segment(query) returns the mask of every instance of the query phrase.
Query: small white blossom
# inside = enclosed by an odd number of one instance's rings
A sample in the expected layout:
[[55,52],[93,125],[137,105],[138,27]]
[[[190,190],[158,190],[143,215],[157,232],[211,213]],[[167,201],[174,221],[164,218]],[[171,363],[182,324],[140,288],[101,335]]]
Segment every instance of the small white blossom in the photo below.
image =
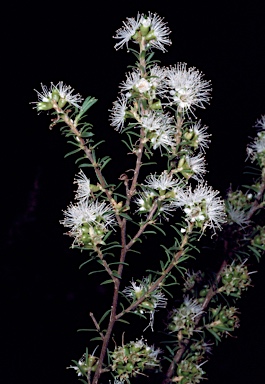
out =
[[70,86],[64,85],[62,81],[61,81],[56,85],[55,86],[52,82],[49,88],[41,83],[42,92],[40,92],[36,90],[38,97],[38,102],[34,103],[37,104],[36,107],[38,110],[38,104],[41,103],[51,103],[53,100],[57,102],[60,100],[60,102],[64,104],[67,102],[72,105],[73,105],[78,108],[81,108],[79,104],[79,103],[83,101],[83,98],[78,94],[73,94],[74,89]]
[[265,132],[265,115],[262,115],[260,119],[257,120],[255,124],[255,128],[257,128],[259,130],[264,130]]
[[141,78],[140,80],[136,82],[135,87],[140,93],[144,93],[150,90],[151,86],[151,85],[145,78]]
[[131,71],[133,72],[126,73],[126,79],[125,81],[121,83],[120,87],[122,90],[123,91],[131,91],[132,88],[134,88],[141,78],[139,71],[135,70]]
[[237,208],[232,205],[233,204],[227,203],[227,207],[228,221],[230,224],[235,223],[242,227],[243,227],[249,224],[250,222],[250,221],[247,216],[247,212],[243,209]]
[[49,88],[41,83],[42,92],[39,92],[39,91],[35,89],[35,90],[37,93],[38,98],[38,102],[35,103],[42,102],[50,102],[52,98],[52,92],[54,88],[53,84],[51,82],[51,84],[50,88]]
[[201,305],[194,299],[189,299],[189,297],[184,297],[184,301],[182,305],[178,309],[174,309],[171,315],[171,320],[168,327],[171,332],[177,332],[181,331],[186,333],[189,337],[193,334],[195,327],[195,321],[196,317],[201,315],[204,312]]
[[165,191],[169,189],[177,188],[180,184],[180,181],[172,178],[172,175],[170,175],[165,171],[161,174],[157,176],[156,174],[147,176],[146,181],[146,186],[153,189],[160,191]]
[[86,176],[82,170],[81,169],[78,175],[77,175],[75,181],[74,179],[74,183],[78,184],[78,190],[77,188],[75,199],[79,200],[80,201],[88,201],[88,200],[90,196],[90,181]]
[[149,80],[152,86],[152,87],[155,91],[155,95],[163,95],[167,90],[166,85],[166,81],[167,69],[162,67],[160,67],[156,64],[150,68],[150,75]]
[[110,117],[111,123],[110,125],[116,128],[114,129],[121,132],[124,126],[127,104],[127,99],[122,93],[121,96],[118,100],[113,103],[113,107],[111,111],[111,115]]
[[163,19],[156,14],[149,13],[148,17],[146,17],[142,14],[138,14],[136,19],[134,18],[127,18],[125,23],[123,21],[123,27],[117,30],[114,38],[121,40],[115,45],[115,49],[122,48],[125,44],[128,50],[128,43],[139,31],[141,26],[145,28],[149,28],[149,31],[145,37],[147,41],[147,47],[153,47],[162,50],[164,53],[166,50],[163,45],[168,45],[172,44],[168,36],[170,33],[169,29],[163,21]]
[[86,243],[90,245],[97,244],[104,244],[102,238],[108,227],[113,225],[115,221],[113,212],[110,205],[104,202],[93,201],[89,203],[87,200],[82,200],[75,204],[71,203],[64,212],[64,219],[59,222],[67,228],[71,228],[67,234],[72,237],[74,237],[74,241],[73,245],[76,244],[81,245]]
[[140,27],[141,21],[140,21],[142,17],[138,12],[137,18],[127,18],[125,23],[123,20],[123,27],[117,30],[116,32],[116,36],[113,36],[114,39],[118,39],[120,40],[114,47],[117,51],[120,47],[121,49],[125,43],[127,47],[128,50],[128,43],[132,37],[133,36],[134,36],[138,28]]
[[172,204],[178,207],[185,207],[182,208],[186,215],[186,221],[193,223],[204,231],[208,226],[215,231],[216,228],[221,229],[221,224],[225,223],[226,219],[224,202],[217,196],[219,192],[214,190],[206,185],[199,184],[193,192],[190,185],[188,189],[179,189],[178,193],[175,198],[174,202]]
[[152,331],[153,329],[154,319],[154,315],[157,308],[165,308],[167,304],[167,299],[162,292],[160,288],[158,288],[148,294],[146,294],[152,285],[151,281],[148,277],[142,279],[142,281],[138,284],[133,281],[131,282],[131,286],[126,287],[123,292],[127,297],[131,299],[132,303],[136,301],[142,297],[142,296],[146,295],[145,299],[142,301],[136,309],[136,311],[142,314],[146,313],[150,313],[150,321],[148,326],[151,326]]
[[264,164],[265,162],[265,130],[263,130],[258,132],[256,137],[253,142],[248,145],[247,148],[247,154],[250,158],[252,162],[256,160],[257,159],[263,159]]
[[196,107],[205,108],[203,103],[209,103],[211,90],[210,85],[210,81],[203,80],[203,75],[196,68],[192,67],[187,69],[187,63],[178,63],[177,66],[168,69],[167,76],[167,84],[170,91],[170,97],[172,100],[171,104],[175,103],[184,111],[188,113],[190,110],[193,114],[193,109]]
[[74,90],[71,86],[64,85],[62,81],[59,81],[57,85],[53,86],[58,91],[60,98],[68,102],[69,104],[73,105],[78,108],[80,108],[82,107],[78,104],[80,103],[84,100],[83,99],[80,94],[73,94]]
[[185,157],[187,169],[191,171],[190,177],[198,181],[201,181],[206,172],[205,157],[201,154],[197,154],[199,155],[192,156],[186,155]]
[[[164,46],[165,45],[171,45],[171,41],[168,36],[171,32],[161,17],[156,14],[153,14],[149,12],[148,23],[148,25],[150,29],[150,31],[147,36],[149,44],[153,47],[157,49],[162,50],[164,53],[166,50]],[[149,39],[150,36],[150,41]]]
[[142,117],[142,121],[141,122],[143,127],[144,127],[147,134],[147,138],[149,138],[154,149],[154,150],[160,147],[164,147],[168,152],[175,144],[175,140],[174,133],[175,135],[174,124],[174,118],[166,114],[158,114],[154,112],[151,112],[147,115]]
[[209,128],[205,126],[201,126],[201,121],[199,120],[191,125],[188,132],[189,133],[193,135],[191,139],[191,141],[196,149],[198,148],[204,153],[205,153],[205,149],[209,147],[208,144],[210,143],[210,139],[209,139],[211,135],[207,133],[207,128]]

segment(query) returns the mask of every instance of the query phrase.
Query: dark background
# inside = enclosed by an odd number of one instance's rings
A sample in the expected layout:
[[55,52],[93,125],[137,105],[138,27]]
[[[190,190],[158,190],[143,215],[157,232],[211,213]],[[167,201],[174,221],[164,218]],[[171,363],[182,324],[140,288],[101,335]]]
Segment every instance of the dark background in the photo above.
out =
[[[124,171],[122,157],[125,153],[124,147],[119,144],[121,137],[108,125],[109,111],[117,97],[119,83],[124,79],[127,65],[134,63],[134,58],[123,50],[115,51],[112,37],[127,17],[135,17],[138,12],[153,11],[165,18],[171,31],[172,45],[165,54],[157,52],[163,66],[183,62],[200,69],[213,84],[212,103],[204,110],[197,110],[197,115],[212,133],[212,142],[207,154],[208,182],[224,195],[230,183],[235,187],[244,181],[242,174],[246,155],[245,148],[250,136],[254,136],[253,123],[264,114],[265,58],[264,10],[261,2],[236,5],[213,1],[211,5],[170,2],[146,1],[143,6],[134,2],[113,3],[109,4],[83,2],[53,4],[36,3],[29,5],[11,3],[4,9],[2,39],[4,54],[2,60],[3,68],[2,141],[2,190],[5,196],[2,200],[1,281],[2,322],[1,335],[1,382],[8,384],[21,383],[33,384],[78,382],[74,372],[65,369],[73,359],[79,359],[88,343],[88,333],[76,333],[76,329],[90,327],[89,310],[96,311],[105,303],[105,291],[96,289],[93,281],[87,278],[87,270],[78,270],[82,257],[78,251],[70,250],[70,239],[63,235],[64,229],[59,223],[63,211],[73,198],[73,179],[78,170],[73,158],[63,158],[69,147],[57,128],[52,131],[48,130],[49,118],[43,112],[39,116],[29,103],[37,100],[34,89],[40,90],[40,83],[48,84],[62,80],[73,87],[85,97],[90,95],[99,99],[89,116],[98,139],[107,139],[101,150],[112,156],[113,162],[107,167],[107,175],[114,180]],[[254,380],[261,381],[263,376],[263,351],[265,345],[264,320],[264,259],[258,266],[259,273],[253,276],[255,287],[247,292],[239,305],[242,312],[241,327],[236,333],[237,337],[224,340],[207,365],[209,383],[248,383]]]

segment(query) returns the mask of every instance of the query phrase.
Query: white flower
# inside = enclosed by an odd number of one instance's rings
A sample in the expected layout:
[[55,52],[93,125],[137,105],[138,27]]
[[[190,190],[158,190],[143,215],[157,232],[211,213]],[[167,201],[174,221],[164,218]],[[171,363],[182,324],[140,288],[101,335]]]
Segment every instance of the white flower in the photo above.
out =
[[[163,18],[162,18],[156,14],[153,14],[149,12],[148,23],[149,29],[150,27],[150,32],[147,34],[146,38],[151,46],[164,52],[166,51],[164,45],[171,45],[171,41],[168,37],[171,32],[170,31],[165,22],[163,22]],[[141,20],[143,24],[143,17]]]
[[73,182],[78,184],[78,189],[77,189],[75,198],[78,200],[83,201],[88,201],[88,200],[90,196],[90,181],[86,176],[82,170],[81,169],[78,175],[77,175],[75,180]]
[[192,157],[188,155],[185,156],[186,166],[185,171],[187,170],[191,171],[190,176],[191,177],[194,179],[198,181],[201,181],[206,172],[205,158],[202,154],[198,154],[198,155]]
[[200,315],[204,312],[201,305],[194,299],[189,299],[188,297],[184,297],[184,301],[182,305],[178,309],[174,309],[171,315],[171,320],[168,327],[171,332],[175,332],[184,331],[188,336],[192,336],[195,328],[195,318]]
[[79,104],[79,103],[83,101],[83,99],[80,94],[73,94],[74,89],[70,86],[64,85],[62,81],[59,81],[57,85],[53,86],[54,88],[58,90],[59,95],[61,99],[66,100],[69,104],[73,105],[78,108],[81,108]]
[[205,148],[206,148],[210,147],[207,145],[211,142],[209,138],[211,135],[207,133],[207,128],[209,128],[205,126],[201,126],[201,122],[200,120],[191,125],[189,129],[188,133],[192,134],[191,142],[192,142],[196,150],[198,147],[204,154],[205,152]]
[[254,141],[247,146],[247,153],[253,163],[256,159],[260,159],[264,161],[265,163],[265,130],[263,130],[257,133],[257,137],[254,140]]
[[170,175],[165,171],[161,174],[157,176],[156,174],[147,176],[146,181],[146,186],[153,189],[160,191],[165,191],[169,189],[177,188],[179,186],[180,182],[179,180],[173,179],[172,180],[172,175]]
[[110,125],[115,127],[115,130],[120,131],[122,130],[124,126],[125,118],[127,103],[127,99],[122,93],[121,96],[118,100],[113,103],[113,107],[111,111],[111,115],[110,117],[111,123]]
[[263,130],[265,130],[265,115],[262,115],[260,119],[257,120],[255,124],[255,128]]
[[145,78],[141,78],[140,80],[136,82],[135,86],[140,93],[144,93],[150,90],[151,86],[151,85]]
[[170,94],[172,99],[172,103],[176,103],[182,110],[187,112],[187,114],[190,110],[193,114],[193,108],[198,107],[205,108],[203,103],[209,103],[210,88],[210,81],[203,80],[203,75],[195,68],[193,67],[186,69],[187,63],[178,63],[177,66],[168,69],[167,76],[167,85],[170,90]]
[[186,215],[186,221],[193,223],[203,231],[208,227],[209,227],[215,231],[216,228],[221,229],[221,224],[225,223],[226,219],[224,202],[217,196],[219,192],[214,190],[206,185],[199,184],[193,192],[190,185],[186,190],[184,189],[179,189],[178,193],[175,198],[174,202],[172,204],[178,207],[185,207],[182,208]]
[[38,97],[38,102],[34,102],[34,104],[37,104],[36,107],[39,110],[47,110],[52,108],[52,102],[54,101],[58,103],[59,107],[63,107],[67,102],[72,105],[78,108],[81,108],[78,103],[82,102],[83,98],[78,94],[72,94],[74,90],[71,86],[64,85],[62,81],[57,84],[58,85],[51,84],[49,88],[41,83],[42,93],[36,90]]
[[122,90],[123,91],[129,91],[138,83],[141,78],[140,73],[136,70],[131,71],[133,72],[126,73],[126,79],[125,81],[121,83],[120,87]]
[[123,22],[123,27],[117,30],[114,38],[121,40],[115,45],[115,49],[118,49],[122,47],[126,44],[128,50],[128,42],[140,31],[140,27],[142,27],[149,30],[147,34],[145,34],[145,38],[147,42],[147,47],[153,47],[161,50],[164,52],[167,50],[163,46],[172,44],[168,37],[170,33],[169,29],[163,21],[163,19],[156,14],[149,13],[148,17],[146,17],[142,14],[138,14],[136,19],[132,18],[127,18],[125,22]]
[[63,210],[65,218],[59,222],[71,230],[67,234],[72,237],[74,237],[74,244],[83,245],[88,245],[91,247],[97,244],[104,244],[102,240],[104,234],[107,230],[108,226],[112,226],[114,223],[114,212],[112,212],[111,206],[104,202],[93,201],[89,203],[85,200],[79,202],[76,204],[70,203],[65,212]]
[[136,301],[146,294],[145,298],[138,306],[136,309],[136,311],[142,314],[146,313],[150,313],[150,320],[149,325],[153,331],[154,318],[154,314],[157,308],[165,308],[167,304],[167,299],[162,292],[160,288],[158,288],[146,295],[152,284],[151,279],[147,277],[142,279],[142,281],[138,284],[133,281],[131,282],[131,286],[126,287],[123,291],[124,295],[131,299],[132,303]]
[[38,90],[34,90],[37,92],[38,99],[38,102],[50,102],[52,98],[52,92],[54,88],[53,84],[51,82],[51,84],[50,88],[49,88],[41,83],[42,92],[39,92]]
[[162,67],[162,68],[156,64],[150,68],[149,82],[150,82],[155,91],[155,94],[158,95],[163,95],[166,91],[167,90],[166,85],[166,79],[167,71],[166,69]]
[[195,300],[197,299],[191,299],[188,297],[184,297],[184,304],[183,309],[185,309],[185,310],[182,316],[188,316],[192,315],[192,319],[194,319],[199,315],[200,315],[204,312],[201,305]]
[[124,21],[123,23],[123,27],[117,30],[116,32],[116,36],[113,36],[113,38],[121,40],[121,41],[117,43],[114,47],[116,50],[123,47],[124,44],[126,44],[128,50],[128,43],[129,41],[136,32],[140,25],[142,16],[138,14],[136,19],[132,18],[127,18],[125,23]]
[[250,220],[248,219],[246,211],[243,209],[237,208],[232,205],[233,204],[227,203],[227,211],[226,209],[228,216],[228,222],[230,222],[230,224],[235,223],[242,227],[243,227],[249,224],[250,222]]
[[174,118],[166,114],[158,114],[154,112],[151,112],[147,115],[142,117],[142,122],[141,120],[142,125],[145,129],[147,136],[150,140],[153,148],[156,149],[159,147],[164,147],[168,152],[173,147],[175,143],[175,139],[174,135],[175,131],[174,126]]

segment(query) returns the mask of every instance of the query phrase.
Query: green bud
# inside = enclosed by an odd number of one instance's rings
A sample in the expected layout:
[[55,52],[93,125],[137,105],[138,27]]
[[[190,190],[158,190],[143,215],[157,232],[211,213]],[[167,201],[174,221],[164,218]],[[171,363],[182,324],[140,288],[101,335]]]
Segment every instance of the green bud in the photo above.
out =
[[49,110],[53,108],[52,103],[50,102],[39,102],[37,105],[37,110],[40,111],[45,110]]
[[52,92],[52,99],[57,102],[59,101],[60,96],[57,90],[55,88]]
[[82,238],[82,240],[84,243],[90,241],[88,240],[92,240],[91,239],[88,233],[84,233],[81,238]]
[[257,236],[255,236],[254,240],[254,244],[259,245],[261,245],[262,241],[261,242],[261,238],[258,234]]
[[151,28],[141,25],[140,27],[140,31],[142,35],[142,36],[146,36],[148,33],[150,29]]
[[134,368],[134,365],[131,363],[127,363],[126,366],[126,370],[130,372],[132,372]]
[[157,110],[162,109],[161,101],[159,100],[155,102],[149,107],[153,110]]
[[172,323],[168,325],[168,329],[171,331],[175,331],[176,328],[174,324]]
[[142,302],[140,306],[143,308],[153,311],[151,310],[154,310],[154,305],[150,302],[146,300]]
[[234,325],[235,321],[232,319],[231,319],[227,321],[227,325],[230,327],[234,327]]
[[96,192],[100,190],[101,189],[97,186],[93,184],[90,184],[89,186],[91,191],[94,192]]
[[156,36],[155,35],[154,30],[152,30],[146,35],[145,39],[146,37],[146,41],[155,40],[156,40]]
[[66,105],[67,101],[66,99],[62,98],[60,98],[58,102],[58,106],[61,108],[62,108]]
[[201,297],[205,297],[207,294],[208,290],[206,289],[202,289],[199,293],[199,294]]
[[186,132],[184,135],[184,136],[187,140],[191,140],[193,136],[193,132]]
[[81,230],[83,234],[89,233],[89,228],[84,226],[82,226]]
[[137,40],[140,36],[139,32],[137,31],[132,37],[132,39]]

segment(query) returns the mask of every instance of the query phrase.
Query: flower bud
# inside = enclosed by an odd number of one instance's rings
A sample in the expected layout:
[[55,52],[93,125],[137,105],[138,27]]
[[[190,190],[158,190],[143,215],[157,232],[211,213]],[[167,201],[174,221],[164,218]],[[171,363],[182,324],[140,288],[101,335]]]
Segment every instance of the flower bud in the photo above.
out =
[[162,108],[161,101],[159,100],[155,102],[149,107],[153,110],[163,109]]
[[55,100],[53,101],[58,102],[60,98],[60,97],[59,93],[57,89],[53,89],[52,94],[52,100]]
[[62,98],[60,98],[58,102],[58,106],[61,108],[62,108],[66,105],[67,101],[66,99]]
[[39,102],[37,105],[37,110],[40,111],[45,110],[49,110],[53,108],[52,103],[50,102]]
[[155,40],[156,38],[154,31],[155,30],[151,30],[146,36],[145,39],[146,37],[146,41]]
[[150,29],[149,30],[149,26],[141,25],[140,27],[140,31],[142,35],[142,36],[146,36],[148,33]]

